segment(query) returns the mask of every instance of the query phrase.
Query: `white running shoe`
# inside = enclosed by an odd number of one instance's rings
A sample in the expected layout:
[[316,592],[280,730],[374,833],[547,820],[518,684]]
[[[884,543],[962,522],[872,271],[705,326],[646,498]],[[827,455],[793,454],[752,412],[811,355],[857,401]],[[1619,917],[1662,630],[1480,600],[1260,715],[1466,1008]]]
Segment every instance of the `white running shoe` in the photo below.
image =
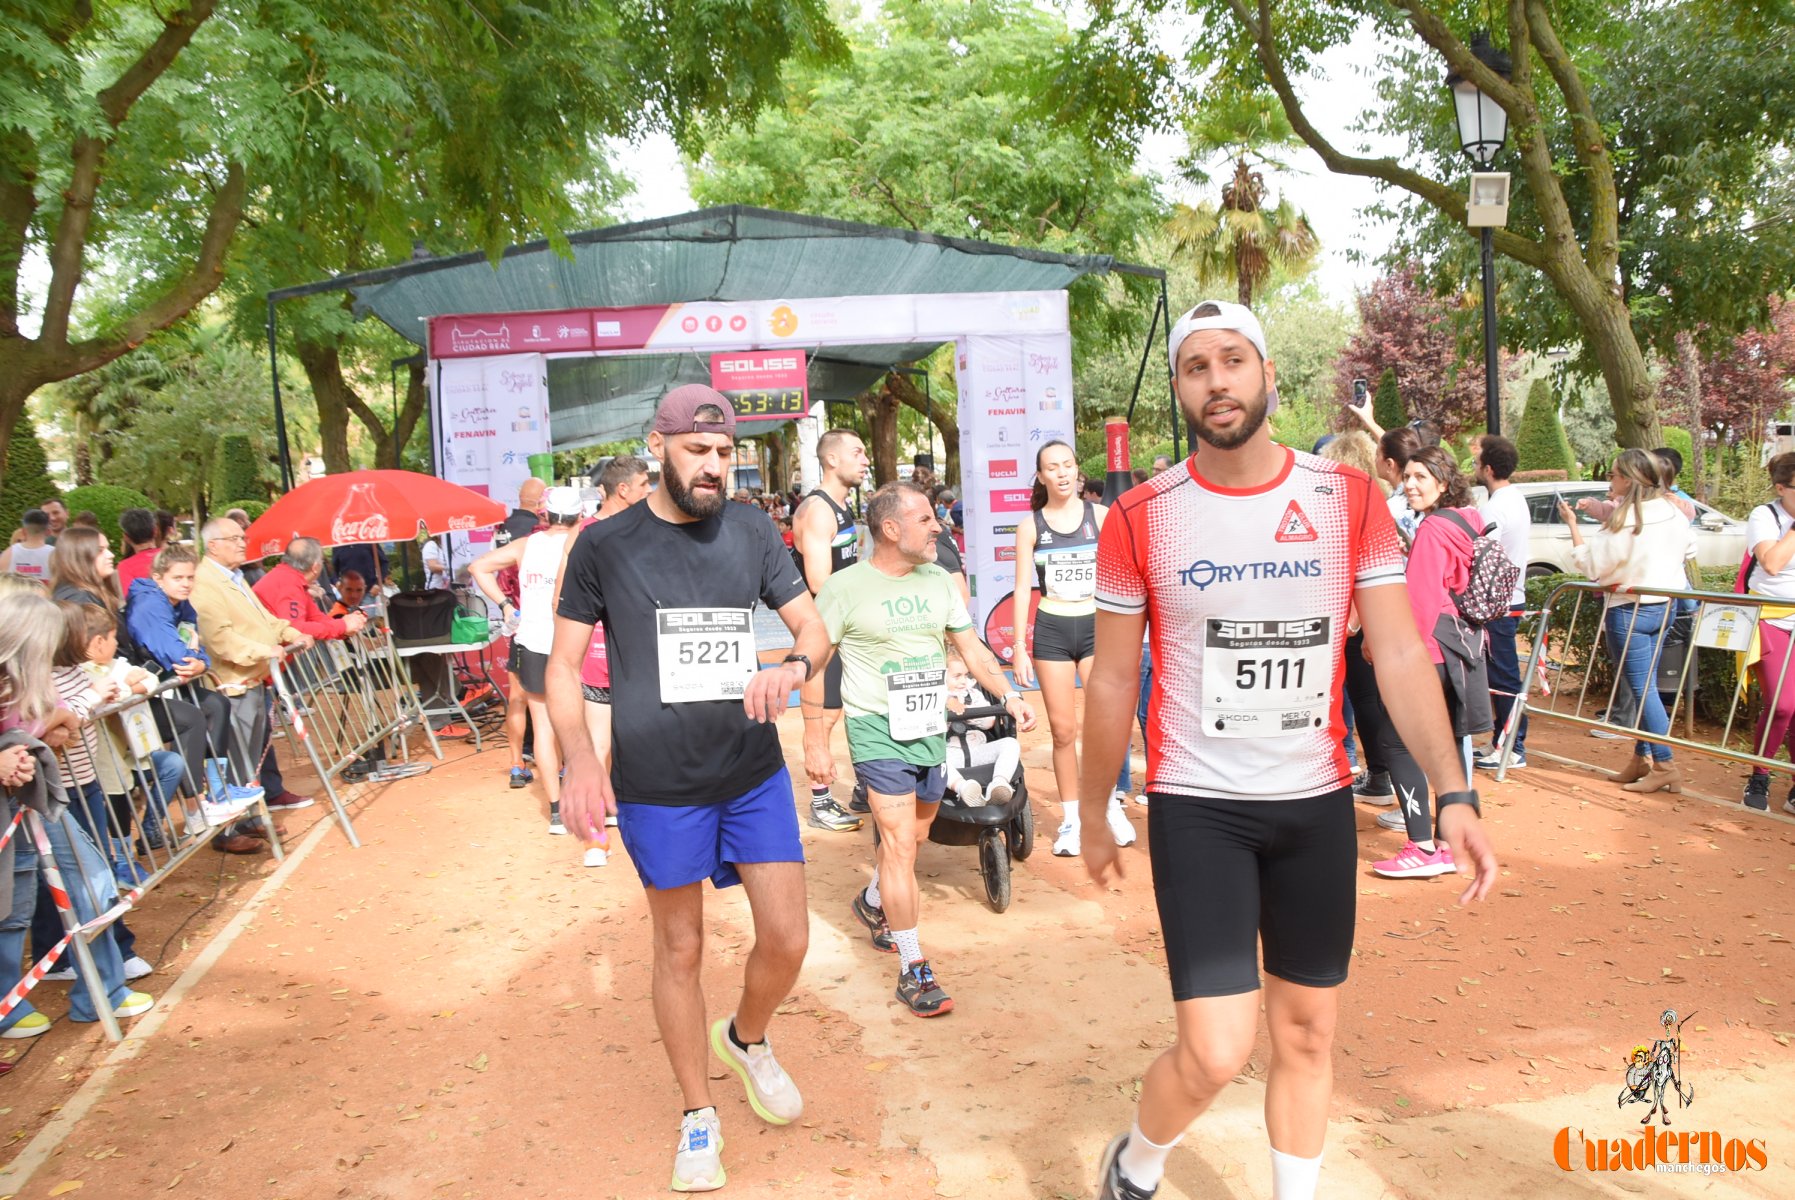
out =
[[1117,846],[1124,847],[1134,844],[1137,837],[1136,831],[1129,820],[1123,807],[1123,797],[1120,792],[1111,797],[1107,810],[1107,821],[1110,832]]
[[603,867],[608,865],[608,854],[606,848],[594,846],[586,849],[583,859],[583,865],[588,868]]
[[148,976],[154,972],[155,968],[140,956],[135,955],[124,961],[124,975],[127,982]]
[[1404,815],[1400,808],[1393,807],[1376,815],[1376,822],[1379,827],[1391,830],[1406,830],[1406,821]]
[[677,1192],[698,1192],[719,1190],[728,1181],[721,1160],[722,1139],[720,1131],[720,1120],[713,1106],[683,1116],[670,1189]]
[[757,1115],[770,1124],[785,1125],[802,1115],[803,1103],[799,1090],[777,1061],[767,1039],[743,1049],[737,1047],[729,1035],[732,1016],[712,1023],[710,1040],[714,1053],[741,1078],[746,1088],[750,1105]]
[[1052,855],[1059,857],[1078,857],[1081,852],[1080,827],[1072,823],[1063,823],[1058,827],[1057,836],[1052,848]]
[[1135,796],[1135,803],[1140,806],[1145,807],[1149,806],[1149,799],[1147,794],[1143,793]]

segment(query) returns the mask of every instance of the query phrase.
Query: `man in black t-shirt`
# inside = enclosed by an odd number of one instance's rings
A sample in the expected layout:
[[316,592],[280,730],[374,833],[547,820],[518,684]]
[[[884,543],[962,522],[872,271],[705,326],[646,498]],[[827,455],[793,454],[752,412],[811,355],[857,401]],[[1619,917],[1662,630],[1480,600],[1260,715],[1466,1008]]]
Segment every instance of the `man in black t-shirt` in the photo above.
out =
[[[567,757],[562,818],[573,835],[603,844],[609,812],[647,890],[657,951],[653,998],[657,1024],[683,1097],[684,1115],[674,1167],[674,1190],[710,1190],[722,1184],[721,1135],[708,1081],[700,968],[704,935],[702,882],[745,885],[756,936],[737,1011],[710,1026],[709,1047],[743,1079],[753,1111],[772,1124],[788,1124],[803,1111],[798,1090],[774,1058],[764,1034],[775,1007],[791,992],[808,945],[802,850],[790,781],[774,724],[790,693],[826,663],[831,646],[803,579],[764,511],[725,502],[723,487],[734,450],[734,414],[726,398],[708,387],[691,383],[664,396],[648,437],[648,450],[663,462],[662,485],[647,500],[585,530],[567,558],[547,679],[549,714]],[[585,724],[579,675],[595,622],[604,623],[612,696],[612,767],[606,778]],[[751,615],[761,602],[776,611],[794,635],[793,650],[777,668],[759,670]]]

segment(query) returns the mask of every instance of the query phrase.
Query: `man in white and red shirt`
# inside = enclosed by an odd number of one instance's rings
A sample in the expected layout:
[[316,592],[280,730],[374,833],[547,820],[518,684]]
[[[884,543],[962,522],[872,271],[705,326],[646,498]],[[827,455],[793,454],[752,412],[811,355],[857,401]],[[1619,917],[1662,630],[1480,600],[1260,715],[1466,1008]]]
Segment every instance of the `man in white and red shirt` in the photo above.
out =
[[[1275,444],[1264,421],[1276,402],[1275,373],[1258,320],[1243,305],[1203,302],[1173,325],[1169,346],[1177,397],[1193,433],[1193,457],[1127,492],[1112,507],[1098,546],[1096,662],[1086,688],[1082,794],[1086,820],[1098,821],[1128,742],[1144,630],[1150,632],[1154,670],[1147,728],[1150,853],[1175,1002],[1177,1044],[1151,1065],[1143,1081],[1135,1126],[1109,1143],[1101,1168],[1100,1200],[1144,1200],[1155,1193],[1172,1145],[1249,1060],[1262,998],[1273,1051],[1266,1103],[1276,1195],[1282,1200],[1309,1200],[1318,1177],[1331,1085],[1331,1038],[1352,947],[1357,865],[1351,769],[1343,753],[1341,705],[1347,625],[1357,614],[1387,707],[1404,741],[1438,787],[1439,834],[1476,876],[1460,902],[1486,896],[1498,872],[1447,721],[1439,683],[1409,609],[1398,537],[1383,501],[1363,472]],[[1099,884],[1123,866],[1117,847],[1100,838],[1083,847],[1087,868]],[[1267,979],[1260,996],[1260,942]]]

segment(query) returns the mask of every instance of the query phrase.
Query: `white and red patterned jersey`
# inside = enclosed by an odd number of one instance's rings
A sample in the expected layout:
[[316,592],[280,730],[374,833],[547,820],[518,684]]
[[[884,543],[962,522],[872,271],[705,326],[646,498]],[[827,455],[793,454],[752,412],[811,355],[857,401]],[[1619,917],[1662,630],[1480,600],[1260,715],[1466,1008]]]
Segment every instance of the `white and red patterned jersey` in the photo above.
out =
[[1282,447],[1286,465],[1270,483],[1254,489],[1230,489],[1206,482],[1197,471],[1195,457],[1129,490],[1113,505],[1099,541],[1096,602],[1108,612],[1147,615],[1154,669],[1146,735],[1150,791],[1179,795],[1272,800],[1314,797],[1350,784],[1352,773],[1343,749],[1342,693],[1348,616],[1355,589],[1404,583],[1404,561],[1399,538],[1383,499],[1368,476],[1354,468]]

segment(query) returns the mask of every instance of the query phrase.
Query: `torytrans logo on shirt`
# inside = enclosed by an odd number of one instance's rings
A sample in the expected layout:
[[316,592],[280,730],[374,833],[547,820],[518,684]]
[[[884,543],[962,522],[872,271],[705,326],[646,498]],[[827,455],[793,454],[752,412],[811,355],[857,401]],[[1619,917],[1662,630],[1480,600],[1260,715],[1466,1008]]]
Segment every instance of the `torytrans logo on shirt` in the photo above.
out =
[[1197,561],[1177,573],[1180,583],[1204,591],[1211,585],[1284,579],[1321,577],[1322,565],[1319,557],[1304,560],[1260,561],[1232,564],[1215,562],[1207,559]]

